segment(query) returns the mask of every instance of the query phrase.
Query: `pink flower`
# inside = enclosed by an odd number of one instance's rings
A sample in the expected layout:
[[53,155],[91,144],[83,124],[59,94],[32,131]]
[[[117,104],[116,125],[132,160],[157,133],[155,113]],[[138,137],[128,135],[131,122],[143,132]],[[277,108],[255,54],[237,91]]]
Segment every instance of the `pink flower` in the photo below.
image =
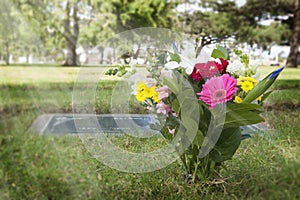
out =
[[151,78],[148,78],[144,81],[148,88],[150,88],[156,85],[156,84],[155,80]]
[[203,79],[207,79],[226,72],[226,69],[228,65],[228,61],[224,60],[225,59],[219,58],[220,62],[214,61],[210,61],[206,63],[197,63],[194,67],[192,74],[190,75],[193,80],[197,82],[202,80]]
[[164,87],[156,88],[156,92],[158,92],[158,99],[161,100],[166,98],[169,97],[170,93],[171,95],[171,90],[166,86],[162,86]]
[[170,129],[168,126],[168,130],[171,135],[174,136],[175,130],[176,129]]
[[164,103],[164,102],[160,102],[156,105],[157,111],[157,113],[161,113],[165,115],[166,116],[168,116],[168,114],[171,110],[170,106]]
[[223,74],[226,72],[227,67],[229,64],[229,62],[228,61],[223,59],[224,58],[219,58],[220,62],[220,63],[221,64],[217,63],[217,67],[218,67],[220,73]]
[[197,93],[200,97],[198,98],[210,106],[210,109],[212,109],[218,104],[226,102],[230,100],[231,100],[238,88],[237,87],[237,80],[233,77],[232,77],[227,74],[225,74],[219,77],[214,77],[210,79],[204,84],[201,92]]

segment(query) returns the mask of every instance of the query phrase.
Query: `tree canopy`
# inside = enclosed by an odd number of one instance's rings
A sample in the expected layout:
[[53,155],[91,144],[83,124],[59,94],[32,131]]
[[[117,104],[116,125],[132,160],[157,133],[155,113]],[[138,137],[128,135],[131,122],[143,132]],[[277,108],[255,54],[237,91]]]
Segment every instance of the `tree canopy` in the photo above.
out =
[[[224,41],[229,38],[234,38],[235,43],[245,43],[267,49],[274,44],[288,44],[291,48],[291,52],[287,61],[287,66],[293,67],[297,66],[300,28],[299,0],[247,0],[245,5],[240,7],[232,0],[203,0],[199,1],[189,0],[152,0],[146,1],[138,0],[21,0],[2,0],[0,4],[1,17],[0,24],[0,44],[3,48],[0,57],[6,57],[7,65],[12,51],[14,55],[25,55],[33,54],[42,56],[55,61],[62,59],[64,66],[79,65],[77,47],[88,49],[96,46],[104,40],[116,34],[126,30],[142,27],[164,27],[183,31],[191,35],[198,43],[198,52],[206,45]],[[179,12],[175,9],[178,4],[196,4],[203,9],[192,12]],[[261,25],[261,20],[274,20],[269,26]],[[25,23],[17,17],[19,12],[26,21]],[[41,46],[45,47],[41,52]]]

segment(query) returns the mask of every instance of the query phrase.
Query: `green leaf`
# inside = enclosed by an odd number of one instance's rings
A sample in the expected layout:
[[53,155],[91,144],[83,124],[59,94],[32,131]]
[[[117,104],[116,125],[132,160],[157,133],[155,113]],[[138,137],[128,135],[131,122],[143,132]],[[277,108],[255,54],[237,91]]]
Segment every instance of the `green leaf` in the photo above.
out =
[[[237,127],[241,126],[254,124],[259,123],[264,121],[264,118],[259,115],[263,110],[262,106],[261,106],[257,104],[246,103],[242,103],[240,104],[229,104],[227,107],[225,115],[226,115],[225,120],[218,123],[216,126],[223,126],[224,128],[233,127]],[[217,117],[219,116],[214,116]]]
[[172,104],[172,110],[176,112],[177,113],[179,113],[180,109],[180,105],[178,99],[175,99],[173,100],[171,106]]
[[229,55],[226,49],[227,48],[225,48],[221,46],[217,46],[217,48],[213,50],[211,57],[216,58],[222,58],[226,60],[230,59],[229,58]]
[[217,163],[218,163],[231,159],[234,154],[238,148],[241,142],[241,134],[240,127],[234,127],[236,128],[231,128],[223,129],[218,141],[211,152],[209,154],[210,158],[216,162]]
[[204,140],[204,136],[202,132],[199,130],[198,130],[193,142],[193,144],[198,146],[199,148],[201,146]]
[[[264,118],[259,115],[259,114],[252,112],[246,112],[244,113],[238,113],[240,114],[235,113],[231,113],[231,114],[226,116],[225,122],[223,123],[224,127],[228,128],[229,127],[236,127],[248,125],[255,124],[259,123],[264,122]],[[217,125],[220,126],[221,124]]]
[[167,63],[167,59],[168,55],[167,53],[164,53],[158,56],[158,64],[163,65]]
[[262,111],[260,112],[264,111],[263,107],[257,104],[249,103],[241,103],[239,104],[235,103],[231,103],[233,104],[228,104],[227,107],[227,112],[226,110],[227,114],[229,112],[235,111],[233,112],[242,111],[240,112],[247,111]]
[[165,78],[167,77],[163,78],[163,83],[170,88],[171,91],[175,94],[179,94],[179,93],[181,90],[179,85],[176,79],[176,78],[173,77],[173,79],[171,78]]
[[181,58],[178,54],[169,52],[169,54],[171,58],[171,60],[176,62],[179,63],[181,62]]
[[275,71],[269,74],[262,80],[250,91],[249,92],[245,97],[243,101],[243,102],[248,103],[249,103],[253,101],[257,98],[262,95],[267,91],[277,78],[279,74],[279,73],[274,76],[273,76]]

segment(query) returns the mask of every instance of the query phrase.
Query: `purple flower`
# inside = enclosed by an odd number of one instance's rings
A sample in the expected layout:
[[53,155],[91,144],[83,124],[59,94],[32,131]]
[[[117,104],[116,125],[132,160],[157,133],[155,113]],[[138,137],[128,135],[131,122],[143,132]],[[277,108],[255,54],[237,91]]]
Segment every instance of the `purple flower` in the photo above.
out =
[[274,71],[273,72],[270,76],[269,79],[273,79],[274,78],[278,75],[279,75],[279,73],[285,68],[283,67],[281,68],[280,68]]

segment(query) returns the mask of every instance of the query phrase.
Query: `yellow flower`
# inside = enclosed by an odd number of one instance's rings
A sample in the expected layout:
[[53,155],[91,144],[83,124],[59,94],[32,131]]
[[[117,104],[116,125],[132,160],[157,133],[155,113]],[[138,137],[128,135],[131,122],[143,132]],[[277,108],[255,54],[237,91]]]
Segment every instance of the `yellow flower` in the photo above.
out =
[[140,92],[146,89],[147,87],[147,85],[143,82],[145,81],[142,81],[138,83],[136,87],[138,92]]
[[237,103],[242,103],[243,101],[241,97],[237,96],[235,96],[234,102]]
[[158,91],[157,93],[156,88],[154,85],[151,89],[150,87],[151,94],[150,98],[152,98],[157,104],[159,102],[158,95]]
[[249,81],[244,81],[241,85],[242,90],[247,93],[248,92],[253,89],[253,83]]
[[137,89],[136,99],[141,102],[143,102],[148,98],[152,99],[156,102],[159,102],[158,97],[158,92],[155,91],[156,87],[154,86],[150,88],[148,87],[147,86],[144,82],[145,81],[142,81],[138,83],[136,87]]
[[143,92],[144,96],[148,98],[151,98],[152,94],[153,94],[150,88],[149,89],[148,87],[144,89]]
[[251,77],[245,77],[244,79],[245,81],[249,81],[253,83],[255,85],[256,85],[258,81],[255,79]]
[[158,93],[156,94],[151,98],[155,101],[154,102],[158,103],[159,101],[158,97]]
[[144,102],[145,101],[147,97],[141,92],[138,92],[136,96],[136,99],[140,102]]
[[243,81],[244,81],[244,77],[239,77],[237,80],[237,84],[238,86],[242,85]]
[[262,96],[260,96],[255,99],[258,101],[262,101]]

